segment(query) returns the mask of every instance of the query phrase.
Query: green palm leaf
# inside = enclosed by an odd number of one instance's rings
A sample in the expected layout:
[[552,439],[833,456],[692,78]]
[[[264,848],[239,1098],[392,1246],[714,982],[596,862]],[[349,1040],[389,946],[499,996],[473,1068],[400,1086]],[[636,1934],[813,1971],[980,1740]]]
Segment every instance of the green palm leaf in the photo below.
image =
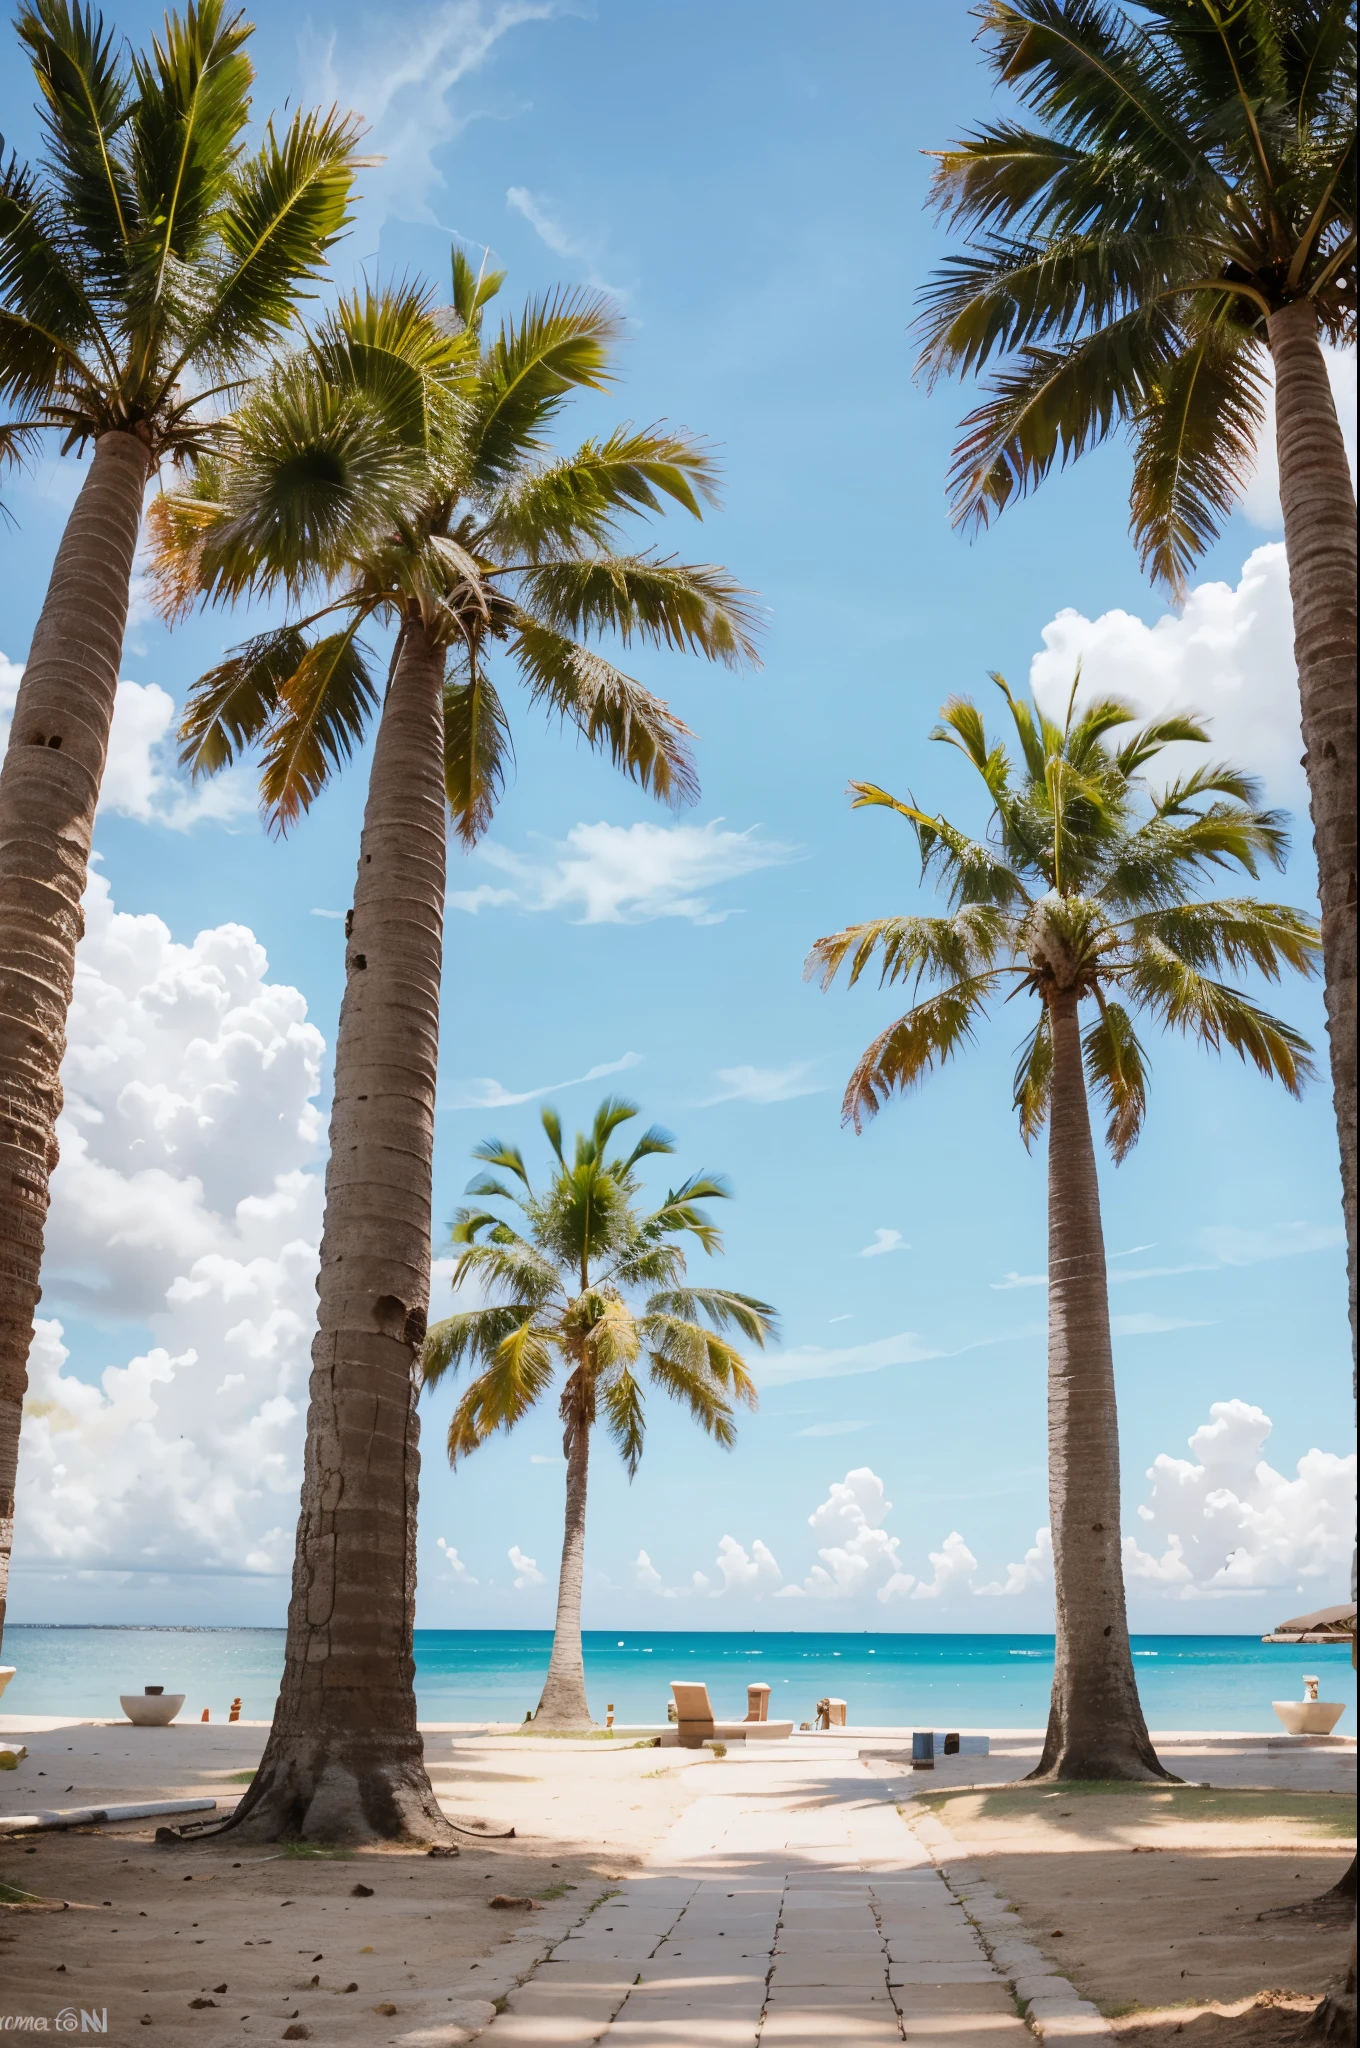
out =
[[105,290],[114,291],[127,275],[130,242],[139,222],[138,200],[127,161],[125,128],[132,108],[132,80],[116,46],[115,36],[90,9],[58,0],[37,0],[18,14],[16,28],[30,55],[43,97],[42,115],[51,168],[71,235],[87,252],[93,276]]
[[603,657],[520,612],[511,644],[534,700],[542,702],[575,725],[592,747],[607,751],[614,765],[645,789],[676,808],[697,799],[699,788],[693,756],[688,746],[689,728],[654,694]]
[[466,680],[449,680],[444,689],[445,785],[452,821],[463,846],[471,848],[489,827],[513,754],[508,721],[501,699],[487,677],[478,669]]
[[543,563],[525,570],[522,580],[524,608],[562,635],[615,632],[626,646],[636,639],[672,649],[697,653],[733,666],[758,665],[754,638],[759,622],[747,592],[723,569],[710,565],[683,565],[671,559],[612,555]]
[[871,1043],[852,1072],[842,1102],[842,1121],[861,1131],[865,1120],[874,1116],[891,1094],[909,1089],[971,1042],[987,999],[996,993],[1000,977],[994,972],[967,976],[922,1002],[892,1024]]
[[284,626],[254,637],[224,662],[200,678],[191,692],[180,724],[181,763],[189,768],[194,778],[215,773],[234,762],[248,748],[258,742],[278,715],[283,687],[304,660],[309,645],[300,627]]
[[530,304],[520,322],[509,320],[486,354],[469,440],[469,451],[474,479],[485,487],[493,487],[545,446],[543,434],[573,388],[603,389],[610,380],[609,356],[620,331],[619,314],[603,294],[561,290]]
[[1169,361],[1135,419],[1136,454],[1131,502],[1133,530],[1144,569],[1174,592],[1183,593],[1192,567],[1213,541],[1255,468],[1257,444],[1264,418],[1264,378],[1259,348],[1246,337],[1209,322]]
[[1098,1015],[1083,1034],[1083,1048],[1088,1082],[1105,1104],[1109,1118],[1105,1140],[1116,1163],[1121,1163],[1138,1139],[1146,1112],[1147,1076],[1146,1057],[1126,1010],[1119,1003],[1102,997]]
[[337,766],[346,761],[363,738],[368,719],[378,703],[378,692],[357,633],[363,617],[359,614],[345,630],[323,636],[308,644],[299,663],[279,686],[279,711],[263,739],[260,800],[271,829],[282,834],[311,806]]
[[1135,960],[1122,977],[1123,990],[1167,1027],[1193,1036],[1216,1051],[1225,1043],[1245,1061],[1250,1060],[1265,1077],[1279,1079],[1293,1095],[1299,1095],[1305,1082],[1315,1076],[1309,1043],[1292,1026],[1270,1015],[1240,992],[1200,973],[1161,939],[1147,938],[1140,944]]

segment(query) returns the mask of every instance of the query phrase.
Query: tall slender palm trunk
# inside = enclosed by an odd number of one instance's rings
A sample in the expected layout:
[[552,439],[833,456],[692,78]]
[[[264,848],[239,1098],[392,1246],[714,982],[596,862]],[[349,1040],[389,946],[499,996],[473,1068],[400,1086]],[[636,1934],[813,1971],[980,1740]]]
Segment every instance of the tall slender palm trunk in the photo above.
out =
[[1077,997],[1070,990],[1049,997],[1053,1060],[1049,1139],[1049,1478],[1056,1604],[1055,1670],[1045,1746],[1034,1779],[1139,1780],[1167,1777],[1151,1746],[1136,1688],[1127,1625],[1122,1562],[1118,1428],[1099,1188],[1083,1067]]
[[[1326,1009],[1347,1248],[1354,1398],[1357,1325],[1357,623],[1356,500],[1312,305],[1303,299],[1270,316],[1268,330],[1276,381],[1277,456],[1295,632],[1295,652],[1320,899]],[[1319,2008],[1317,2037],[1353,2039],[1356,2013],[1354,1940],[1348,1973]]]
[[19,692],[0,781],[0,1339],[0,1633],[3,1629],[12,1545],[18,1444],[34,1313],[41,1296],[40,1275],[50,1176],[59,1155],[54,1127],[63,1103],[59,1081],[96,806],[105,765],[149,460],[147,445],[128,431],[102,435],[60,544]]
[[444,657],[417,621],[406,625],[380,723],[368,789],[353,909],[347,922],[346,984],[339,1022],[304,1475],[281,1692],[264,1758],[231,1825],[249,1837],[352,1841],[368,1838],[450,1840],[426,1773],[415,1711],[413,1642],[418,1443],[415,1366],[426,1329],[430,1265],[431,1187],[446,847],[442,715]]
[[541,1699],[534,1717],[535,1723],[550,1728],[589,1728],[592,1724],[586,1695],[581,1634],[581,1619],[590,1432],[587,1424],[578,1422],[568,1427],[566,1443],[567,1466],[565,1521],[553,1647]]
[[1311,302],[1301,299],[1271,316],[1268,329],[1276,381],[1277,448],[1313,834],[1318,866],[1327,1017],[1347,1242],[1354,1371],[1357,1306],[1357,886],[1357,620],[1356,501]]

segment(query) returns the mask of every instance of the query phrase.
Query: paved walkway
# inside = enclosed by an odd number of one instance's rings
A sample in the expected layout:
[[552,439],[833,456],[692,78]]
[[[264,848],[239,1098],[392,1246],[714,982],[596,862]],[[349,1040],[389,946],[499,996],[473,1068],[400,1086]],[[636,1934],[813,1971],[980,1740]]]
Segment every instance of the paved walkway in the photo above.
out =
[[656,1851],[647,1871],[627,1881],[556,1948],[482,2037],[493,2048],[778,2048],[872,2048],[904,2041],[956,2048],[1017,2048],[1034,2039],[1017,2016],[1008,1983],[990,1963],[967,1916],[897,1811],[891,1784],[850,1758],[822,1754],[695,1764],[721,1788],[696,1800]]

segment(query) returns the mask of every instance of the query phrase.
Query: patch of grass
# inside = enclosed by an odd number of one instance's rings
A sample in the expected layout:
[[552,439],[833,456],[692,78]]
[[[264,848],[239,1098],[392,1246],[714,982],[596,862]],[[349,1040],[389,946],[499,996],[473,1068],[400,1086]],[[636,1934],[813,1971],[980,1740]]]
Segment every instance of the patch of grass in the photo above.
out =
[[508,1995],[503,1994],[491,2001],[497,2014],[503,2014],[508,2008]]
[[9,1880],[0,1878],[0,1904],[15,1905],[41,1903],[40,1895],[33,1893],[22,1886]]
[[1237,1824],[1286,1819],[1313,1835],[1328,1839],[1350,1839],[1355,1833],[1354,1801],[1341,1793],[1239,1790],[1227,1787],[1173,1786],[1112,1781],[1076,1781],[1057,1786],[1008,1786],[982,1792],[973,1790],[939,1791],[918,1795],[921,1804],[944,1818],[953,1806],[961,1822],[1011,1819],[1058,1820],[1080,1805],[1120,1798],[1135,1808],[1139,1824],[1190,1822]]
[[540,1900],[546,1901],[555,1900],[576,1889],[575,1885],[568,1882],[560,1881],[534,1895]]
[[252,1782],[257,1775],[257,1771],[253,1769],[230,1774],[225,1778],[223,1782],[231,1783],[248,1784]]
[[[616,1741],[621,1738],[611,1729],[558,1730],[538,1727],[532,1723],[527,1722],[518,1726],[514,1732],[521,1736],[531,1736],[540,1739],[553,1739],[587,1741]],[[629,1742],[630,1747],[648,1745]]]

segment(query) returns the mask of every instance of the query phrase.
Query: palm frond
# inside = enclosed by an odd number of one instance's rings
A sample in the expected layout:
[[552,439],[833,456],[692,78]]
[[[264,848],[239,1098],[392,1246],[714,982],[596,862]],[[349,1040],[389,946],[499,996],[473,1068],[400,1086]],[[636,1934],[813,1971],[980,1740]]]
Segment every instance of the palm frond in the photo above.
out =
[[591,746],[608,752],[613,764],[639,785],[675,808],[698,799],[699,787],[693,756],[687,744],[691,731],[661,699],[603,657],[520,612],[511,645],[535,701],[541,701],[575,725]]
[[1253,968],[1269,980],[1279,980],[1285,968],[1309,977],[1318,973],[1321,959],[1321,934],[1314,916],[1287,906],[1243,898],[1201,902],[1183,902],[1140,912],[1128,919],[1128,939],[1135,951],[1146,941],[1155,941],[1200,972],[1245,972]]
[[630,1479],[634,1478],[642,1455],[646,1428],[642,1388],[631,1372],[622,1371],[603,1383],[598,1390],[598,1399],[606,1427],[625,1464]]
[[1214,540],[1253,472],[1264,415],[1265,378],[1258,344],[1211,321],[1190,336],[1185,347],[1170,358],[1133,418],[1135,458],[1131,498],[1131,525],[1142,567],[1177,596],[1183,595],[1192,568]]
[[524,570],[521,580],[523,609],[551,629],[570,638],[585,633],[617,633],[625,646],[636,640],[721,661],[730,667],[759,666],[755,643],[760,620],[747,592],[725,569],[712,565],[687,565],[649,555],[604,555],[536,564]]
[[444,724],[445,790],[456,833],[464,847],[473,847],[489,826],[514,753],[504,704],[486,674],[476,668],[466,680],[452,678],[446,682],[444,694]]
[[1088,1082],[1105,1104],[1109,1117],[1105,1139],[1117,1164],[1122,1162],[1139,1138],[1146,1111],[1147,1081],[1146,1057],[1127,1011],[1117,1002],[1101,997],[1098,1015],[1083,1034],[1083,1051]]
[[944,1063],[975,1037],[975,1021],[983,1014],[986,1001],[996,993],[999,977],[994,971],[965,977],[916,1006],[877,1037],[860,1058],[847,1084],[842,1105],[842,1123],[852,1123],[859,1134],[866,1119],[872,1118],[894,1092],[903,1092],[918,1083],[938,1064]]
[[1028,1152],[1046,1123],[1050,1107],[1053,1063],[1053,1045],[1050,1014],[1045,1004],[1023,1046],[1013,1079],[1013,1106],[1018,1113],[1021,1137]]
[[219,772],[261,739],[279,713],[282,688],[304,660],[309,646],[304,632],[296,626],[282,626],[256,636],[198,680],[190,692],[179,727],[180,763],[189,768],[194,778]]
[[128,119],[129,162],[136,191],[139,232],[134,246],[129,295],[134,310],[144,318],[158,305],[174,315],[193,309],[202,281],[193,268],[216,229],[223,191],[239,157],[248,120],[253,69],[243,49],[252,27],[238,14],[225,20],[223,0],[191,0],[181,16],[168,16],[148,55],[133,53],[132,68],[135,87]]
[[816,941],[804,965],[804,980],[818,979],[823,991],[830,987],[841,967],[849,961],[848,985],[852,987],[876,957],[880,963],[879,986],[910,980],[918,987],[923,978],[960,977],[993,966],[1002,950],[1014,949],[1015,920],[993,904],[974,904],[962,908],[951,917],[889,917],[850,927]]
[[1122,991],[1157,1017],[1167,1029],[1176,1029],[1216,1051],[1226,1044],[1266,1077],[1279,1079],[1292,1095],[1300,1095],[1306,1081],[1315,1077],[1310,1045],[1293,1027],[1269,1014],[1240,992],[1200,973],[1162,941],[1149,937],[1140,945],[1134,961],[1121,977]]
[[181,359],[206,355],[219,362],[231,361],[244,349],[265,345],[293,323],[298,302],[309,295],[304,288],[324,276],[327,254],[348,227],[360,124],[357,115],[334,110],[297,114],[280,140],[271,123],[258,150],[233,170],[226,201],[214,221],[226,259],[222,275],[199,323],[188,332]]
[[283,834],[309,809],[334,772],[348,760],[363,737],[368,720],[380,699],[366,652],[356,635],[363,616],[357,614],[348,627],[310,642],[293,672],[279,682],[279,709],[263,740],[260,790],[262,807],[272,830]]
[[660,424],[640,430],[624,425],[601,440],[589,439],[572,454],[532,470],[498,494],[488,528],[502,547],[523,559],[536,562],[555,550],[602,549],[615,534],[620,512],[662,512],[665,498],[700,518],[703,504],[717,502],[717,464],[706,445]]
[[761,1347],[777,1334],[777,1313],[770,1305],[748,1296],[721,1289],[688,1287],[657,1292],[648,1298],[648,1314],[663,1314],[693,1322],[702,1314],[720,1331],[732,1327]]
[[506,1338],[514,1335],[524,1323],[526,1312],[524,1304],[516,1303],[459,1312],[430,1326],[423,1345],[419,1363],[422,1388],[436,1387],[448,1371],[456,1371],[466,1363],[490,1360]]
[[622,328],[617,310],[603,294],[563,289],[531,303],[520,320],[508,319],[484,356],[468,439],[474,481],[491,488],[544,446],[543,433],[573,388],[603,389],[609,380],[609,356]]
[[447,1441],[450,1464],[473,1451],[498,1430],[510,1431],[546,1393],[554,1375],[555,1359],[551,1330],[528,1315],[499,1339],[487,1368],[468,1388],[454,1410]]
[[15,27],[29,53],[42,95],[42,115],[50,166],[70,238],[84,248],[97,284],[106,293],[114,293],[127,274],[130,242],[140,224],[138,199],[127,162],[124,131],[132,108],[132,82],[115,37],[94,10],[62,0],[38,0],[20,10]]

